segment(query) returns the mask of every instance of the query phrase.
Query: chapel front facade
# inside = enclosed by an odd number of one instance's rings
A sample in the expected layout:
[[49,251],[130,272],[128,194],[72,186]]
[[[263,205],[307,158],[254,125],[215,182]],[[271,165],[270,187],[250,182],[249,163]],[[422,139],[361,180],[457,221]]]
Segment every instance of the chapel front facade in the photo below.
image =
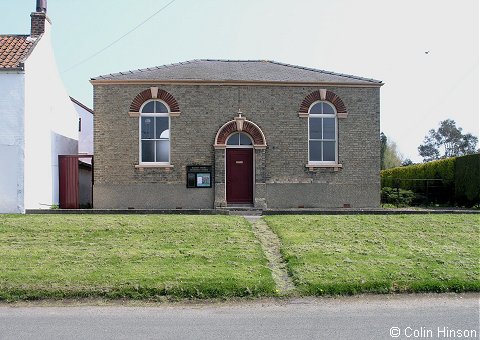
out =
[[384,83],[375,80],[267,61],[196,60],[189,62],[93,78],[95,122],[94,130],[95,172],[93,200],[95,208],[122,209],[208,209],[232,206],[250,206],[261,209],[369,207],[378,207],[380,203],[380,88]]

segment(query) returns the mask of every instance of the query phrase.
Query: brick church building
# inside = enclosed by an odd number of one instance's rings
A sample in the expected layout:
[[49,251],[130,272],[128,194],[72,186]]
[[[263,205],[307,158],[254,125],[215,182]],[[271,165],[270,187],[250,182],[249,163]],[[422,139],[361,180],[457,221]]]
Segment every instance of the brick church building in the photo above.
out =
[[303,208],[378,207],[380,203],[380,91],[382,81],[269,61],[195,60],[176,64],[101,76],[93,78],[95,119],[94,134],[95,159],[94,208],[177,209],[207,209],[238,205],[259,208]]

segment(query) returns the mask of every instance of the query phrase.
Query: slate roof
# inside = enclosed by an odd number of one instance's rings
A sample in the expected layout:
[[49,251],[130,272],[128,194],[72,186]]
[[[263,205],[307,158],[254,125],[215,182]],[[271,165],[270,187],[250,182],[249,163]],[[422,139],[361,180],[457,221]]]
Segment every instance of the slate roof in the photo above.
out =
[[197,82],[263,82],[286,83],[315,83],[381,86],[382,82],[378,80],[327,71],[265,60],[223,60],[201,59],[155,67],[93,77],[91,82],[100,81],[174,81]]
[[23,68],[22,64],[26,59],[34,48],[36,40],[29,37],[29,35],[0,35],[0,70],[17,69]]

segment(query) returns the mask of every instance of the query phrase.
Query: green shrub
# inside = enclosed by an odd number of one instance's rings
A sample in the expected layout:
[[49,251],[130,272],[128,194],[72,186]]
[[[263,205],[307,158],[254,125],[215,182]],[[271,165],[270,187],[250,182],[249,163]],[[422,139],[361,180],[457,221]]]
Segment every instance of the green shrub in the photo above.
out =
[[446,159],[396,168],[388,169],[381,172],[382,183],[382,187],[391,187],[414,191],[415,195],[413,202],[414,205],[429,205],[433,204],[450,205],[454,204],[455,162],[455,157]]
[[[381,172],[382,180],[392,182],[392,179],[399,179],[399,184],[401,188],[408,189],[416,189],[420,186],[412,180],[422,179],[441,180],[444,184],[449,185],[453,184],[455,180],[455,158],[450,158],[446,159],[426,163],[388,169]],[[387,185],[393,187],[394,185]]]
[[383,187],[381,190],[381,198],[382,204],[393,204],[399,207],[405,207],[411,205],[415,196],[415,194],[410,190],[399,189],[388,187]]
[[445,159],[426,163],[388,169],[381,172],[382,187],[398,188],[413,191],[415,195],[412,204],[430,204],[453,205],[470,207],[480,204],[480,154],[474,154],[465,156]]
[[455,200],[457,204],[461,206],[472,207],[480,204],[480,154],[473,154],[460,157],[457,158],[455,166]]

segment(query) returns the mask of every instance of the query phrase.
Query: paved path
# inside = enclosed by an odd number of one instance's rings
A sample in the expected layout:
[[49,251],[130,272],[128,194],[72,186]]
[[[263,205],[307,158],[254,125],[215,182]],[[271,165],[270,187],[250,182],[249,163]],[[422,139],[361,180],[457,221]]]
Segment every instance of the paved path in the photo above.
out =
[[263,219],[259,216],[244,216],[251,224],[256,237],[260,241],[263,251],[267,258],[269,267],[272,273],[272,276],[275,282],[279,295],[288,296],[294,291],[295,287],[289,275],[288,274],[286,264],[283,259],[280,252],[280,241],[276,234],[272,231]]
[[[233,304],[164,305],[159,307],[18,307],[0,306],[0,340],[19,339],[152,339],[299,339],[410,339],[417,338],[442,339],[455,338],[442,336],[444,331],[461,331],[464,339],[477,339],[479,335],[479,294],[453,295],[365,296],[345,298],[299,299],[284,301],[271,300]],[[390,331],[395,336],[397,331],[401,334],[396,338],[390,336]]]

